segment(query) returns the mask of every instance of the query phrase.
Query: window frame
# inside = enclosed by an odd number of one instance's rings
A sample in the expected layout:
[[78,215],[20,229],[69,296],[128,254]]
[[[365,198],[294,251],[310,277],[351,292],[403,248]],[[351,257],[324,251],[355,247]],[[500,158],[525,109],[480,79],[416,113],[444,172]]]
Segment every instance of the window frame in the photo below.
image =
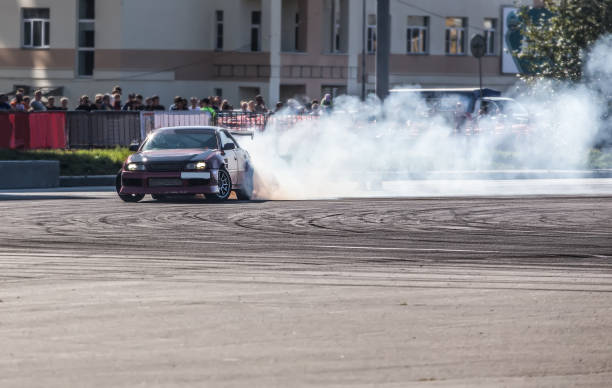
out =
[[[429,55],[429,39],[430,35],[429,31],[430,25],[429,16],[423,15],[408,15],[413,16],[423,17],[426,25],[416,25],[408,23],[406,30],[406,36],[407,40],[406,45],[406,53],[409,55]],[[424,40],[423,51],[411,51],[412,43],[412,36],[413,30],[419,30],[419,41]]]
[[[377,47],[377,14],[368,14],[366,20],[366,54],[375,54]],[[369,23],[370,16],[374,16],[375,23],[373,24]]]
[[295,15],[294,34],[294,51],[298,52],[300,47],[299,43],[300,35],[299,37],[300,31],[300,13],[296,11]]
[[[48,49],[51,47],[50,42],[50,8],[23,7],[21,8],[22,14],[21,23],[22,31],[21,29],[22,37],[21,42],[22,48],[31,49]],[[49,14],[49,18],[33,17],[25,18],[25,9],[43,9],[47,10]],[[34,27],[35,23],[40,23],[40,45],[34,45],[35,40]],[[26,45],[26,23],[29,23],[30,36],[30,42]]]
[[[77,19],[77,39],[76,66],[75,70],[77,78],[94,78],[95,66],[95,12],[94,14],[94,19]],[[93,27],[93,32],[94,34],[93,39],[92,46],[81,46],[80,34],[81,32],[81,25],[85,25],[90,23]],[[81,53],[86,53],[91,52],[93,57],[92,61],[91,74],[81,74]],[[93,6],[95,10],[95,2],[93,2]],[[79,0],[79,6],[81,3]],[[79,14],[80,16],[80,9]]]
[[215,10],[215,50],[218,51],[224,51],[224,10]]
[[[249,44],[251,52],[262,52],[261,41],[261,20],[262,14],[261,10],[251,11],[250,40],[250,44]],[[259,24],[256,24],[252,21],[255,13],[259,13]],[[256,30],[256,49],[254,49],[254,42],[253,40],[254,36],[253,34]]]
[[[461,19],[462,23],[462,27],[450,26],[445,26],[445,55],[450,56],[466,56],[468,52],[467,42],[466,38],[468,34],[468,19],[465,17],[448,17],[445,19]],[[461,46],[457,45],[458,48],[461,47],[461,52],[452,53],[450,51],[452,39],[451,40],[451,35],[453,31],[462,39],[457,39],[457,43],[461,42]]]
[[[496,56],[497,54],[496,33],[497,35],[497,18],[485,18],[483,24],[487,21],[492,21],[492,28],[483,28],[483,34],[486,43],[485,47],[486,49],[485,56]],[[490,51],[490,45],[492,45],[492,49]]]

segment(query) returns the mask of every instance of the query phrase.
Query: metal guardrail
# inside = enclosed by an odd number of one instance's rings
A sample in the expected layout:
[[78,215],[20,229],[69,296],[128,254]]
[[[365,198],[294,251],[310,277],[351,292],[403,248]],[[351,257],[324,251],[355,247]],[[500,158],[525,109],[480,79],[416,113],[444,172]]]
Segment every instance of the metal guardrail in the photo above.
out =
[[269,116],[268,114],[236,111],[232,111],[228,112],[220,112],[215,116],[214,125],[228,128],[234,130],[251,130],[256,129],[260,131],[264,131]]
[[140,112],[115,112],[111,111],[91,112],[70,111],[66,113],[66,135],[68,148],[87,148],[100,147],[127,146],[132,142],[141,140],[140,121]]
[[[43,148],[47,147],[58,148],[100,148],[120,146],[128,146],[135,141],[140,142],[149,133],[156,128],[169,126],[212,125],[224,127],[234,131],[264,131],[267,125],[271,123],[283,126],[291,126],[302,120],[314,120],[315,116],[297,114],[280,116],[267,114],[236,111],[219,112],[212,121],[207,113],[199,111],[193,112],[153,112],[95,111],[91,112],[79,111],[58,112],[43,113],[0,113],[0,147],[15,148],[24,147]],[[58,117],[46,117],[52,115]]]

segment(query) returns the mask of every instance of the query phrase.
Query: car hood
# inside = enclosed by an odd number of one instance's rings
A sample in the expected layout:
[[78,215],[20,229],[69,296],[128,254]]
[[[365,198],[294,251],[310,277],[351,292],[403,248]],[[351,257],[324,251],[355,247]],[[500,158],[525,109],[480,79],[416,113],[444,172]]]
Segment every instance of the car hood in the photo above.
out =
[[189,149],[175,149],[173,150],[162,150],[140,151],[132,155],[128,158],[128,162],[182,162],[191,161],[206,160],[219,151],[215,150]]

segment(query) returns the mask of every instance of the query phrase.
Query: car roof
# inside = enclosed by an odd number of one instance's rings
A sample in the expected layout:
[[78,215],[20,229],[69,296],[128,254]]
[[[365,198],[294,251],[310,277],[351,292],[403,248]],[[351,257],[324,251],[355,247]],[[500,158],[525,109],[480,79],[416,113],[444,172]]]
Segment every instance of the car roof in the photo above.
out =
[[177,130],[183,130],[187,129],[192,130],[213,130],[218,132],[219,131],[223,129],[224,128],[213,126],[174,126],[170,127],[164,127],[156,129],[155,131]]

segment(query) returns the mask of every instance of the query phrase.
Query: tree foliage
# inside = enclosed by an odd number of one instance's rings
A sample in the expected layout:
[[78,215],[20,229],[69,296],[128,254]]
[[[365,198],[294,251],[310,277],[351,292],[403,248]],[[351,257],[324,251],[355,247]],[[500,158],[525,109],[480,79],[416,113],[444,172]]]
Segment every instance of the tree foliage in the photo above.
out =
[[533,77],[543,77],[558,80],[579,81],[582,77],[583,63],[592,44],[605,34],[612,33],[612,0],[543,0],[544,8],[550,12],[540,12],[532,7],[522,7],[520,11],[521,27],[522,34],[526,40],[518,54],[520,59],[529,63],[529,74],[522,77],[527,80]]

